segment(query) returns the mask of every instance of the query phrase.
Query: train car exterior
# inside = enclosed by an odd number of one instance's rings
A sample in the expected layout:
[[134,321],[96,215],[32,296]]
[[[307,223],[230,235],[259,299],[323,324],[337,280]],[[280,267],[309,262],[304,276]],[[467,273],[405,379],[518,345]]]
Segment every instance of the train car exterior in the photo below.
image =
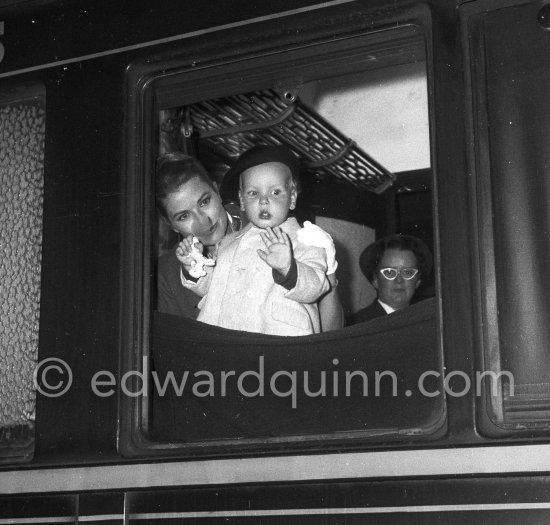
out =
[[[550,330],[550,285],[544,275],[549,257],[550,3],[545,0],[399,1],[377,0],[297,0],[208,2],[136,1],[130,6],[76,1],[0,4],[0,197],[2,273],[0,469],[0,523],[114,522],[389,523],[546,523],[550,516]],[[422,236],[434,250],[433,280],[424,282],[426,299],[383,319],[310,336],[283,338],[218,329],[158,311],[156,272],[165,233],[155,211],[154,174],[158,156],[177,149],[198,156],[219,180],[246,143],[283,143],[311,158],[301,197],[307,216],[331,232],[342,255],[339,274],[342,301],[348,314],[367,304],[356,262],[361,244],[396,231]]]

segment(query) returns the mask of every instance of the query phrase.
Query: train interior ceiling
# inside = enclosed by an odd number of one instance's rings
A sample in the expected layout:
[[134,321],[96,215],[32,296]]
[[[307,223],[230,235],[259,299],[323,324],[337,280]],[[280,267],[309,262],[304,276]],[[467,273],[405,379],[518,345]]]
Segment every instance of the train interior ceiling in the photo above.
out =
[[[225,173],[240,154],[255,145],[285,145],[298,155],[305,166],[296,214],[299,221],[310,220],[330,233],[336,244],[340,293],[346,316],[360,309],[374,300],[375,293],[358,266],[359,256],[368,244],[387,234],[398,233],[415,235],[433,247],[433,234],[430,151],[430,138],[426,62],[418,52],[412,57],[404,57],[389,64],[375,61],[377,67],[368,70],[304,81],[300,78],[286,79],[260,90],[226,96],[163,109],[158,112],[158,155],[180,150],[199,158],[219,185]],[[170,248],[175,240],[160,221],[158,248],[160,252]],[[416,299],[434,295],[433,284],[425,282]],[[236,202],[233,195],[221,195],[226,202]]]

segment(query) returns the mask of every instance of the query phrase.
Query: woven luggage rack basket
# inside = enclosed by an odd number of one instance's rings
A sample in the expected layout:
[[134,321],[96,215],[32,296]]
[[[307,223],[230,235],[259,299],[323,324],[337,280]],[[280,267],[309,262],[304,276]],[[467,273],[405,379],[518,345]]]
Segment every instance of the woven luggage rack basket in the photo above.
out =
[[198,135],[201,142],[231,163],[241,154],[256,145],[285,145],[302,159],[308,171],[321,175],[330,174],[342,181],[376,193],[381,193],[394,183],[395,176],[358,147],[356,143],[342,135],[337,129],[298,99],[287,100],[271,89],[199,102],[187,107],[187,119],[192,128]]

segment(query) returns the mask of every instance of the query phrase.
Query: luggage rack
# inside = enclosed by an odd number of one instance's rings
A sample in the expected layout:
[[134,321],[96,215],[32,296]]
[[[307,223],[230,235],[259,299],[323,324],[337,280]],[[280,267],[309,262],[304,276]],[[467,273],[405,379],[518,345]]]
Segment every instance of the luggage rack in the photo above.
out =
[[255,145],[285,145],[302,159],[307,170],[319,178],[330,175],[353,186],[379,194],[383,192],[394,183],[396,177],[323,118],[289,92],[279,95],[275,90],[265,90],[198,102],[182,108],[180,130],[183,136],[188,138],[195,133],[200,143],[231,164],[244,152]]

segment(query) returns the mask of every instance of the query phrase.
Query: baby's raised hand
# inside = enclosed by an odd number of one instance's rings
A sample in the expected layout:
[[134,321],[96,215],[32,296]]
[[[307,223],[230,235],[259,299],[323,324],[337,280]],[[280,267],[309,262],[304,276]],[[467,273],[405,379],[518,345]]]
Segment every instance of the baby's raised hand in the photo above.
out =
[[278,227],[271,228],[269,226],[265,231],[260,234],[267,250],[258,250],[258,254],[263,261],[286,277],[291,267],[293,258],[291,242],[287,234]]

